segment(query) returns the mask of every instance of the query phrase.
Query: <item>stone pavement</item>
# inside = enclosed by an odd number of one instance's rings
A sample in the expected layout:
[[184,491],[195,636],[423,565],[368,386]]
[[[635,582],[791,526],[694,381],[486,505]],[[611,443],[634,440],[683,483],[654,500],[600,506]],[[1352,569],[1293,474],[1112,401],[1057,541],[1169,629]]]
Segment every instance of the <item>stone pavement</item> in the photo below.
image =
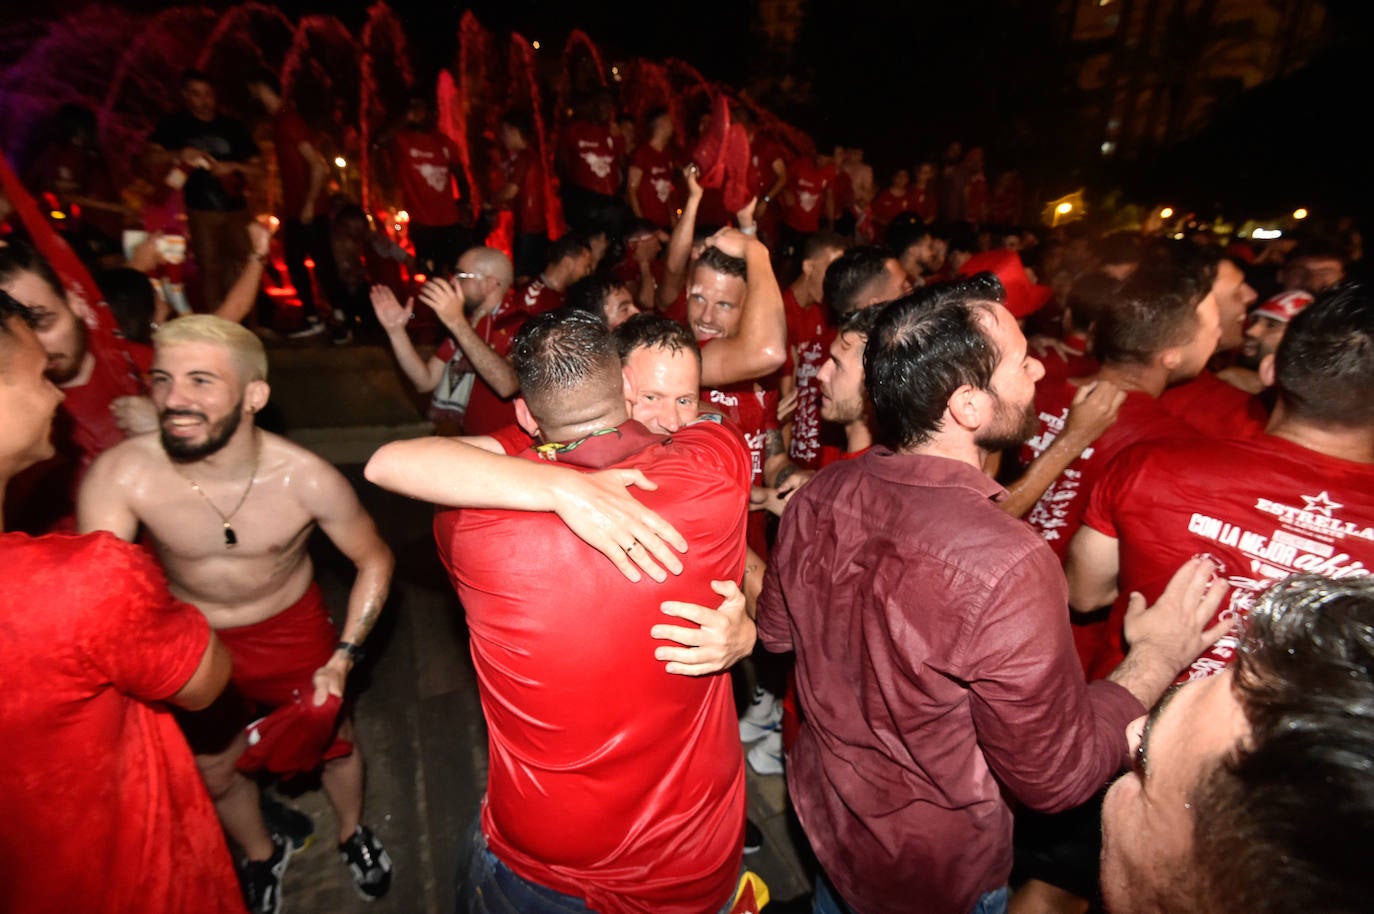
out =
[[[335,463],[347,475],[398,558],[391,598],[352,681],[358,739],[367,760],[365,818],[391,853],[396,872],[387,898],[368,904],[356,897],[349,874],[335,852],[335,819],[317,781],[279,785],[272,791],[314,818],[318,834],[313,844],[293,858],[286,878],[285,909],[290,914],[344,914],[348,912],[447,914],[452,910],[452,890],[460,836],[475,814],[486,780],[486,736],[460,607],[435,554],[430,527],[431,507],[377,489],[362,479],[361,465],[376,447],[388,440],[428,433],[419,398],[413,395],[386,348],[356,345],[336,348],[321,342],[269,345],[274,409],[263,421]],[[748,770],[749,814],[765,833],[765,849],[747,858],[747,865],[765,879],[775,900],[768,911],[808,910],[809,881],[790,837],[782,775],[762,776]],[[318,532],[310,543],[321,583],[337,621],[342,621],[352,565]],[[748,685],[740,676],[736,694],[746,694]]]

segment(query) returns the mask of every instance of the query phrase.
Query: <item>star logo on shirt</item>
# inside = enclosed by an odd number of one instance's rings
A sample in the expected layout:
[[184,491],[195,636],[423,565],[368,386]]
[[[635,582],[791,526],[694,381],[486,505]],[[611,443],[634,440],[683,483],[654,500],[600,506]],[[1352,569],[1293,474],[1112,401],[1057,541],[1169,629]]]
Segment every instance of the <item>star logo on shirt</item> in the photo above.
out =
[[1332,501],[1326,491],[1322,491],[1318,496],[1301,496],[1305,503],[1305,510],[1314,513],[1318,512],[1331,519],[1333,510],[1343,507],[1343,505]]

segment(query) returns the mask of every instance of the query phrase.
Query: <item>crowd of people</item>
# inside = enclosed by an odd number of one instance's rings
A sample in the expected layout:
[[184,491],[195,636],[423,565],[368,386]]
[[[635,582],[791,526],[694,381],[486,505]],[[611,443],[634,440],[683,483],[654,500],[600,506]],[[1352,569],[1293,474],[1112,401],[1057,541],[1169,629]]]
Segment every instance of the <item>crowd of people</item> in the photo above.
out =
[[[283,335],[375,338],[428,405],[435,436],[384,444],[365,465],[367,484],[435,504],[435,546],[465,615],[488,734],[488,784],[456,874],[458,911],[711,913],[756,910],[766,891],[748,861],[763,839],[745,812],[746,771],[782,775],[814,862],[812,910],[825,914],[1366,910],[1374,808],[1374,301],[1357,235],[1305,234],[1268,244],[1127,230],[1027,229],[1014,171],[988,186],[978,148],[897,170],[880,190],[859,149],[791,150],[738,109],[749,158],[731,165],[719,109],[682,143],[666,111],[624,120],[610,91],[586,97],[543,161],[529,112],[506,112],[480,210],[468,206],[470,170],[422,96],[376,142],[408,218],[401,238],[336,192],[320,142],[266,70],[247,80],[271,134],[270,168],[246,124],[220,112],[205,74],[185,74],[182,101],[150,134],[143,232],[115,253],[53,223],[48,209],[87,181],[53,159],[44,185],[3,176],[6,230],[0,252],[0,481],[5,485],[0,658],[13,683],[0,723],[13,763],[0,780],[0,906],[9,911],[280,911],[287,862],[315,833],[311,818],[262,792],[272,780],[317,771],[336,817],[338,850],[360,895],[386,895],[393,861],[364,816],[364,760],[351,720],[349,679],[388,600],[394,556],[341,471],[259,422],[270,401],[270,345]],[[306,548],[318,528],[356,568],[341,629],[332,621]],[[295,325],[280,327],[262,292],[278,251],[303,309]],[[275,181],[275,223],[254,217],[250,187]]]

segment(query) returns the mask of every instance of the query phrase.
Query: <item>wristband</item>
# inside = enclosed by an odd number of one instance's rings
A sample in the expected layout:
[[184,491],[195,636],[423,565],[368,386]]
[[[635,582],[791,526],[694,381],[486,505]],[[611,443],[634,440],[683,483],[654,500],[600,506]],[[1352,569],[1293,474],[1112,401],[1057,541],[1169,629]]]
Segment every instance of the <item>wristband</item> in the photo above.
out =
[[336,653],[341,650],[345,651],[351,660],[355,663],[359,661],[364,657],[365,653],[364,649],[360,646],[346,641],[339,641],[335,648]]
[[757,235],[757,226],[741,227],[739,231],[746,235],[753,237]]

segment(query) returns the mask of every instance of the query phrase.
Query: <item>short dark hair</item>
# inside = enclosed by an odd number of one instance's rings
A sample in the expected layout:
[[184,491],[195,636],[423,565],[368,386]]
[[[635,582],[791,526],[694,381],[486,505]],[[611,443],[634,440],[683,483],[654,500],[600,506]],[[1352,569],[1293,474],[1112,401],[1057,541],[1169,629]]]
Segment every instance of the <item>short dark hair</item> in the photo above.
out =
[[22,273],[33,273],[45,282],[59,299],[66,302],[65,290],[53,267],[38,251],[33,245],[25,240],[16,238],[8,241],[4,246],[0,246],[0,284],[7,283]]
[[719,273],[747,280],[747,263],[745,259],[731,256],[713,246],[705,248],[694,264],[693,269],[704,266]]
[[264,86],[278,96],[282,95],[282,89],[280,80],[271,69],[265,67],[258,69],[251,74],[247,81],[247,86],[260,85]]
[[1135,232],[1122,230],[1110,233],[1098,239],[1093,245],[1093,250],[1101,264],[1124,264],[1137,262],[1141,259],[1142,245],[1141,236]]
[[827,251],[834,250],[844,252],[850,248],[852,242],[844,236],[836,232],[828,230],[820,230],[808,235],[801,248],[801,260],[808,260],[819,256]]
[[899,259],[909,248],[935,233],[933,229],[914,213],[904,213],[895,218],[888,226],[883,239],[885,244]]
[[825,301],[837,319],[855,309],[858,296],[870,283],[884,274],[893,255],[887,248],[871,245],[860,245],[848,249],[828,267],[823,282],[823,293]]
[[549,245],[546,261],[548,265],[552,266],[567,258],[575,258],[590,250],[589,244],[583,236],[568,231]]
[[1369,426],[1374,420],[1374,338],[1374,295],[1366,283],[1347,279],[1325,291],[1291,320],[1276,353],[1275,370],[1277,392],[1287,412],[1303,419],[1343,426]]
[[842,317],[837,329],[837,335],[852,334],[867,337],[871,334],[874,326],[886,305],[876,305],[872,307],[857,309],[848,313]]
[[583,311],[605,319],[605,304],[611,293],[618,289],[625,288],[625,283],[611,276],[594,274],[580,279],[568,287],[565,298],[565,306],[571,309]]
[[619,356],[605,319],[579,310],[561,308],[529,319],[517,334],[512,345],[512,362],[526,400],[537,399],[544,407],[557,401],[559,394],[577,389],[600,371],[610,368],[619,376]]
[[1081,274],[1071,282],[1066,299],[1066,307],[1069,313],[1071,326],[1078,331],[1087,332],[1111,305],[1120,289],[1122,282],[1102,272],[1091,271]]
[[874,407],[878,441],[896,450],[925,444],[941,429],[950,396],[965,384],[980,390],[988,389],[1001,356],[984,325],[1005,297],[1005,290],[994,274],[982,273],[968,278],[926,286],[883,307],[868,336],[864,354],[865,386]]
[[152,283],[145,274],[129,266],[98,271],[93,277],[114,316],[122,334],[126,339],[151,346],[152,322],[156,305],[156,298]]
[[0,289],[0,336],[6,336],[10,335],[9,323],[12,318],[17,318],[31,328],[35,326],[36,320],[35,316],[29,308],[15,299],[6,292]]
[[1186,343],[1198,330],[1197,306],[1210,291],[1209,287],[1199,287],[1195,278],[1169,266],[1158,266],[1139,270],[1122,285],[1094,322],[1092,334],[1093,353],[1099,362],[1106,364],[1148,364],[1163,350]]
[[1212,771],[1202,776],[1192,793],[1192,856],[1203,893],[1197,909],[1265,914],[1299,911],[1357,911],[1369,908],[1370,875],[1368,852],[1374,840],[1374,664],[1374,577],[1333,578],[1307,574],[1290,576],[1267,589],[1248,617],[1246,631],[1234,664],[1232,689],[1251,731]]
[[213,86],[210,78],[206,72],[193,68],[188,68],[182,72],[179,84],[180,88],[184,89],[193,83],[198,82]]
[[642,348],[659,348],[674,352],[687,351],[694,354],[699,364],[701,360],[700,348],[686,326],[663,315],[654,313],[640,313],[633,316],[612,331],[619,355],[622,361],[636,350]]

